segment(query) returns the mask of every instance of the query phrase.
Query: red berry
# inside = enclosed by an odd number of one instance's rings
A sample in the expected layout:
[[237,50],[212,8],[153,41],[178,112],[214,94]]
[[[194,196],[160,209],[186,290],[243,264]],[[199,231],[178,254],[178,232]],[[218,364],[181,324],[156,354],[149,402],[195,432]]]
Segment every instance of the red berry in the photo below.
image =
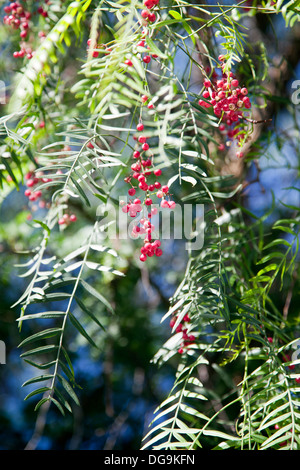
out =
[[144,102],[148,101],[148,96],[144,95],[143,94],[141,98],[142,102],[146,103]]
[[151,59],[151,56],[147,55],[143,57],[143,62],[147,64],[150,63]]
[[135,188],[131,188],[128,190],[128,194],[131,196],[135,195],[136,191]]
[[155,170],[154,171],[154,175],[156,176],[160,176],[162,173],[161,169],[157,169]]
[[144,4],[146,8],[151,9],[154,5],[154,4],[153,0],[144,0]]
[[168,193],[169,191],[169,187],[166,185],[162,187],[162,191],[165,193]]
[[143,131],[144,129],[144,125],[141,123],[140,122],[137,126],[137,130],[139,131]]
[[142,148],[145,152],[146,151],[149,149],[149,144],[148,143],[144,143],[142,146]]
[[150,12],[148,16],[148,21],[150,22],[154,22],[156,19],[156,14],[154,12]]
[[126,64],[124,65],[127,65],[131,67],[132,65],[133,67],[133,64],[131,60],[130,59],[126,59],[124,63]]

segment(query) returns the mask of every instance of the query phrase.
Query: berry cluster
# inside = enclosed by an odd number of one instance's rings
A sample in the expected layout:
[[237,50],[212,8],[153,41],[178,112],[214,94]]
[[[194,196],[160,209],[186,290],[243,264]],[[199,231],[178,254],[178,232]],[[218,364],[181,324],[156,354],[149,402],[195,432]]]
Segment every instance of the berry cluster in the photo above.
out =
[[69,225],[69,224],[77,221],[77,216],[74,214],[70,214],[66,213],[61,217],[59,218],[58,223],[58,224],[62,226],[66,226]]
[[[147,50],[141,53],[142,60],[145,64],[149,64],[153,58],[159,57],[155,53],[150,54],[149,51],[150,47],[146,45],[145,39],[148,33],[147,26],[151,23],[156,22],[156,13],[152,10],[159,4],[159,0],[144,0],[145,9],[141,10],[142,24],[145,28],[142,32],[140,39],[136,44],[137,48],[142,48]],[[124,62],[125,66],[132,67],[134,62],[128,57]],[[149,109],[153,109],[153,104],[149,102],[148,107]],[[148,99],[146,96],[146,101]]]
[[[25,42],[28,38],[30,31],[32,27],[32,13],[26,9],[24,5],[19,1],[9,3],[9,4],[4,7],[5,16],[3,18],[3,24],[10,26],[14,30],[20,30],[19,37],[20,35],[20,50],[13,53],[13,58],[24,58],[31,59],[34,54],[32,47]],[[48,15],[47,11],[41,6],[37,8],[36,13],[46,18]],[[43,31],[39,31],[38,36],[41,40],[45,37],[45,33]],[[49,0],[44,0],[45,4],[49,3]]]
[[[219,60],[221,64],[222,76],[218,77],[217,71],[213,71],[210,79],[206,79],[203,84],[205,88],[202,97],[199,101],[199,105],[206,108],[213,108],[214,115],[220,118],[220,122],[219,129],[226,138],[226,144],[221,143],[218,150],[225,150],[226,146],[230,146],[234,139],[238,146],[242,146],[246,138],[246,133],[244,125],[245,116],[245,112],[252,107],[248,94],[248,89],[240,86],[239,82],[232,72],[223,72],[225,56],[220,55]],[[243,152],[237,151],[236,155],[239,159],[243,157]]]
[[140,121],[137,126],[136,147],[133,153],[133,161],[130,175],[125,178],[125,182],[131,186],[128,191],[128,195],[131,197],[135,196],[138,189],[144,192],[143,203],[140,198],[130,199],[128,203],[121,201],[122,211],[129,214],[133,218],[142,212],[143,206],[146,207],[147,217],[138,219],[134,225],[131,235],[135,238],[141,235],[145,235],[144,240],[144,244],[141,248],[140,260],[144,262],[147,258],[154,255],[159,256],[163,255],[160,247],[161,243],[159,240],[153,240],[152,234],[155,228],[152,222],[152,216],[157,214],[158,210],[157,207],[153,207],[153,197],[155,194],[159,200],[161,198],[160,207],[174,209],[176,205],[171,198],[168,185],[162,185],[159,179],[162,174],[162,170],[154,167],[153,160],[153,155],[147,140],[147,136],[143,133],[144,129],[144,124]]
[[[47,176],[43,171],[38,171],[36,172],[30,171],[25,174],[26,188],[24,193],[30,203],[38,202],[38,206],[34,204],[31,207],[32,212],[36,211],[38,207],[43,209],[44,207],[49,208],[50,204],[47,201],[47,196],[39,189],[34,188],[39,184],[43,184],[51,182],[53,180]],[[71,214],[65,213],[58,220],[58,224],[61,226],[68,226],[69,224],[77,221],[77,217],[75,214]],[[61,170],[57,170],[57,174],[59,174]],[[30,220],[31,218],[31,214],[28,218]]]
[[[27,188],[24,193],[27,198],[31,202],[39,200],[42,196],[42,191],[40,190],[35,190],[34,187],[41,183],[46,183],[51,181],[51,179],[45,176],[43,172],[37,172],[35,175],[34,173],[30,171],[25,176],[26,184]],[[44,204],[42,202],[41,207],[44,207]]]
[[159,4],[159,0],[144,0],[143,3],[145,7],[146,8],[141,11],[141,17],[143,18],[143,22],[146,27],[148,23],[153,23],[156,19],[156,15],[154,11],[150,11],[156,6]]
[[[175,331],[182,334],[182,342],[179,348],[178,347],[178,352],[179,354],[183,354],[185,349],[190,345],[195,343],[195,337],[193,334],[189,334],[188,331],[188,325],[191,321],[189,315],[185,314],[182,320],[177,326]],[[177,315],[176,317],[175,313],[170,321],[170,327],[172,328],[174,327],[177,320]]]
[[[153,156],[148,141],[148,137],[143,133],[144,129],[144,125],[141,117],[136,129],[138,134],[134,136],[136,144],[133,154],[133,162],[131,165],[131,173],[125,178],[125,182],[131,186],[128,191],[128,196],[134,197],[138,189],[144,192],[143,198],[139,198],[129,199],[129,202],[121,201],[122,211],[132,217],[140,216],[144,206],[146,209],[146,216],[136,220],[131,233],[133,238],[144,235],[144,244],[141,248],[140,261],[145,262],[147,257],[158,256],[162,256],[161,241],[152,239],[155,228],[152,222],[152,216],[157,214],[158,210],[157,207],[153,207],[153,196],[156,196],[160,200],[160,207],[165,208],[174,209],[176,205],[172,199],[167,185],[163,185],[159,180],[162,174],[162,169],[154,167]],[[150,54],[149,49],[146,45],[145,39],[148,33],[146,26],[156,20],[156,14],[151,10],[158,5],[159,0],[144,0],[145,9],[141,11],[144,29],[140,38],[136,45],[139,48],[144,48],[148,51],[142,54],[141,57],[144,64],[149,64],[152,58],[157,58],[157,54]],[[149,96],[145,94],[141,96],[141,104],[146,106],[150,110],[154,108],[153,102],[149,100]],[[134,66],[131,59],[126,59],[124,63],[130,67]]]

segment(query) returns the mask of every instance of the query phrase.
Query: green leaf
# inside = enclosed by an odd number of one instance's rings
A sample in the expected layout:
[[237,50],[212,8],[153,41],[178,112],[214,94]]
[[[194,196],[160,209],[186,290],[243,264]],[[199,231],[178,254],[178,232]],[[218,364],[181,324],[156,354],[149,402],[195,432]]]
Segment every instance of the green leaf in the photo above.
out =
[[49,391],[52,389],[49,387],[42,387],[40,388],[35,390],[29,393],[24,399],[25,400],[27,400],[33,396],[34,396],[41,393],[46,393],[44,392]]
[[70,311],[69,314],[69,318],[72,323],[82,336],[93,346],[97,348],[99,348],[98,347],[91,337],[89,335],[84,328],[76,318]]
[[27,344],[41,339],[46,339],[57,335],[63,330],[60,328],[50,328],[36,333],[28,337],[21,342],[18,346],[18,347],[22,347]]
[[61,383],[63,387],[69,395],[78,406],[80,405],[78,398],[72,387],[69,383],[64,377],[59,374],[57,374],[57,377]]

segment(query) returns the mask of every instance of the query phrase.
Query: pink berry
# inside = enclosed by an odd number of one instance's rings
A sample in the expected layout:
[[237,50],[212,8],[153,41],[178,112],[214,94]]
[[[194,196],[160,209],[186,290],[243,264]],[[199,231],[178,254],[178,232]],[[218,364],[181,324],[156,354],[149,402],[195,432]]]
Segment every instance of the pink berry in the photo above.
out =
[[29,187],[33,187],[34,185],[35,184],[33,179],[28,179],[27,182],[27,186]]
[[158,257],[160,257],[163,253],[161,249],[159,248],[158,247],[155,251],[155,255]]
[[147,19],[149,15],[149,11],[147,10],[142,10],[141,13],[142,18]]
[[165,193],[168,193],[169,191],[169,187],[166,185],[162,187],[162,191]]
[[169,204],[167,200],[163,199],[165,200],[162,200],[161,205],[162,208],[169,208]]

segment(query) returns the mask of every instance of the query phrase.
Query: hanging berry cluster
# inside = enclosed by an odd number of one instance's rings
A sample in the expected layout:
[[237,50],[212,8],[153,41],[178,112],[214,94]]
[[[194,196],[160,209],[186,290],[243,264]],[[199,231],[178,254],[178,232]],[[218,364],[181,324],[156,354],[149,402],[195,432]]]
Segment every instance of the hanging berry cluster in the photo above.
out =
[[[152,216],[157,214],[158,210],[157,207],[153,207],[153,197],[157,197],[160,201],[160,207],[165,208],[174,209],[176,205],[171,198],[169,187],[161,183],[160,178],[162,174],[162,170],[154,166],[154,156],[149,145],[148,138],[144,132],[144,125],[141,116],[136,128],[137,133],[134,137],[136,144],[132,157],[134,162],[131,165],[131,173],[125,178],[125,182],[130,186],[128,193],[130,198],[128,204],[121,200],[122,211],[132,217],[138,217],[134,224],[132,231],[132,237],[144,236],[144,244],[141,248],[140,261],[145,262],[149,256],[162,256],[161,242],[153,237],[153,233],[155,228],[152,222]],[[145,27],[139,40],[136,45],[145,49],[145,38],[148,33],[146,26],[156,20],[156,16],[153,10],[158,4],[160,0],[144,0],[145,9],[141,11],[142,21],[143,26]],[[146,106],[150,110],[154,108],[153,102],[149,100],[148,95],[141,95],[141,106]],[[152,58],[157,58],[157,55],[146,52],[140,56],[144,64],[149,64]],[[125,65],[132,67],[134,63],[129,59],[125,59]],[[144,206],[146,210],[146,217],[139,218]],[[135,197],[138,190],[142,191],[143,197]]]
[[[185,314],[181,322],[177,325],[176,329],[176,333],[180,333],[182,336],[182,341],[179,348],[178,347],[178,352],[179,354],[183,354],[187,347],[190,345],[195,343],[195,336],[192,334],[188,333],[188,325],[191,321],[189,315]],[[177,316],[174,314],[171,319],[170,322],[170,326],[172,329],[175,325],[177,320]]]
[[[47,183],[50,183],[54,180],[48,176],[46,172],[39,169],[28,171],[25,175],[25,184],[26,188],[24,194],[28,200],[30,212],[28,215],[28,220],[32,220],[32,213],[36,212],[39,209],[49,209],[51,206],[51,195]],[[65,195],[57,202],[56,206],[59,210],[60,214],[58,218],[58,224],[64,228],[72,223],[77,221],[77,217],[74,213],[69,213],[68,208],[68,196]],[[56,172],[57,177],[63,174],[62,170],[58,169]],[[69,151],[72,149],[66,144],[63,149],[65,151]],[[44,127],[44,121],[40,121],[39,127]],[[38,160],[35,158],[36,164],[38,164]],[[67,212],[65,212],[66,208]]]
[[[20,42],[19,44],[20,50],[13,53],[13,58],[24,58],[31,59],[34,54],[31,44],[29,44],[29,37],[33,24],[32,19],[35,14],[40,15],[47,19],[48,15],[46,10],[41,6],[40,6],[33,12],[28,11],[24,4],[24,1],[18,1],[16,2],[12,2],[5,6],[4,7],[5,16],[3,18],[3,23],[8,26],[12,28],[12,30],[19,30]],[[43,31],[39,31],[38,36],[41,40],[45,37],[45,33]],[[44,0],[43,4],[49,3],[49,0]],[[34,39],[34,35],[31,36],[30,43]]]
[[[225,143],[219,144],[219,150],[224,150],[228,147],[235,141],[238,147],[242,147],[247,136],[244,124],[244,120],[248,118],[245,114],[251,107],[251,103],[248,94],[248,89],[240,86],[239,82],[232,72],[226,72],[223,70],[225,65],[224,63],[225,57],[220,54],[219,59],[222,72],[221,78],[214,69],[211,75],[211,78],[204,80],[205,91],[203,92],[202,97],[199,101],[199,105],[206,108],[213,108],[214,115],[220,118],[220,122],[219,129],[225,138]],[[243,152],[239,150],[235,154],[239,158],[243,158]]]
[[43,199],[41,199],[42,195],[42,191],[38,189],[37,190],[33,189],[39,184],[51,182],[51,178],[46,177],[43,172],[39,172],[35,173],[31,172],[26,173],[25,177],[26,185],[27,188],[24,193],[30,202],[40,201],[40,207],[44,208],[46,204]]
[[[144,235],[144,244],[141,248],[140,260],[143,262],[149,257],[162,255],[161,242],[153,239],[153,233],[155,228],[152,222],[152,216],[157,214],[158,210],[157,207],[153,207],[153,197],[155,196],[160,200],[160,207],[174,209],[176,205],[172,199],[167,185],[163,185],[159,180],[162,174],[162,169],[154,167],[154,157],[146,136],[143,132],[144,126],[140,120],[136,128],[138,133],[135,137],[136,147],[133,153],[133,162],[131,165],[131,174],[125,177],[125,182],[131,186],[128,190],[128,194],[131,198],[127,204],[122,200],[122,211],[134,218],[142,212],[144,205],[147,216],[136,220],[132,230],[132,234],[133,238]],[[142,191],[143,197],[139,198],[135,197],[137,190]]]

